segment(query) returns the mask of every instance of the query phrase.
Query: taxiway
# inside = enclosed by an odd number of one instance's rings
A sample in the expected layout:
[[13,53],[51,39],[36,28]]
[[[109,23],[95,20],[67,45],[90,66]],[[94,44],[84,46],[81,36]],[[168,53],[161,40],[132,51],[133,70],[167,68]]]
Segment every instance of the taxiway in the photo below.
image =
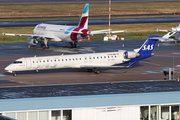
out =
[[[156,46],[154,51],[152,51],[156,54],[152,57],[142,61],[136,64],[131,68],[125,69],[101,69],[101,74],[88,73],[86,69],[66,69],[44,70],[37,72],[35,71],[17,72],[17,77],[13,77],[12,74],[6,72],[4,69],[6,66],[18,58],[27,56],[40,55],[50,55],[65,54],[88,53],[95,51],[96,52],[117,51],[115,50],[121,49],[132,50],[133,48],[137,48],[141,46],[144,40],[136,40],[134,41],[111,41],[107,42],[99,41],[83,42],[78,44],[78,48],[73,49],[68,47],[64,47],[63,44],[56,44],[53,46],[54,43],[51,44],[51,48],[48,50],[43,50],[37,47],[30,49],[26,48],[25,44],[13,44],[14,46],[7,44],[1,44],[0,48],[2,52],[0,54],[0,86],[10,86],[33,85],[59,84],[82,83],[108,82],[121,81],[128,81],[151,80],[162,80],[168,76],[164,77],[162,70],[166,67],[171,68],[176,66],[174,65],[180,64],[180,44],[168,43],[159,43],[160,47]],[[177,73],[172,76],[175,79],[177,79]],[[122,47],[122,43],[126,44]]]

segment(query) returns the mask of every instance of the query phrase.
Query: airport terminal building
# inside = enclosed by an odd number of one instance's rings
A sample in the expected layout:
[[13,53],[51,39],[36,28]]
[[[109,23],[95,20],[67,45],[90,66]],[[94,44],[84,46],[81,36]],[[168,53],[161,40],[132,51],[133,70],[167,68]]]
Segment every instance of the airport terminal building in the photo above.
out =
[[[180,92],[179,88],[180,84],[179,82],[170,82],[166,83],[162,82],[149,82],[147,85],[141,86],[145,83],[115,83],[80,85],[73,85],[63,86],[39,86],[33,87],[11,88],[1,88],[2,90],[0,104],[0,114],[9,117],[19,120],[180,120],[180,116],[179,112],[180,106]],[[43,92],[43,89],[53,89],[53,90],[49,92]],[[40,93],[42,97],[37,97]],[[69,88],[73,88],[74,86],[74,91]],[[18,93],[14,92],[18,91]],[[79,95],[75,94],[78,93]]]

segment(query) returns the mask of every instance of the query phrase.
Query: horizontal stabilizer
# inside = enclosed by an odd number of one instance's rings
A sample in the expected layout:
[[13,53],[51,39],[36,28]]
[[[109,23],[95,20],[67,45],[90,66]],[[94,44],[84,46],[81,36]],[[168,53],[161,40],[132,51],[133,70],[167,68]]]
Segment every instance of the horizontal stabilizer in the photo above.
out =
[[[101,30],[91,31],[91,35],[98,34],[105,34],[109,33],[109,29],[104,29],[106,30]],[[110,33],[114,33],[127,32],[127,30],[121,30],[115,31],[111,31],[111,30],[110,28]]]
[[180,30],[165,30],[157,29],[157,33],[158,31],[165,32],[180,32]]

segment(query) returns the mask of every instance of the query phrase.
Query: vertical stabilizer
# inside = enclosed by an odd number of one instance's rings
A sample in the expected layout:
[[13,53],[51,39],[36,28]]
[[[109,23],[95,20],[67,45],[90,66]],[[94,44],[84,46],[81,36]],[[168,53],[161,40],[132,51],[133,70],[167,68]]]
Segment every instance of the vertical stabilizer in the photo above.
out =
[[134,51],[140,54],[140,56],[136,58],[129,60],[128,62],[132,64],[130,66],[134,65],[135,63],[147,58],[152,56],[152,52],[157,42],[160,38],[163,38],[159,36],[149,36],[148,38],[144,43],[139,49],[135,49]]
[[157,36],[149,36],[148,38],[141,47],[137,50],[134,50],[137,52],[142,55],[147,55],[148,53],[150,56],[158,40],[159,39],[163,37]]
[[78,27],[86,29],[88,29],[88,23],[89,9],[89,4],[88,3],[86,4],[85,5],[80,21]]

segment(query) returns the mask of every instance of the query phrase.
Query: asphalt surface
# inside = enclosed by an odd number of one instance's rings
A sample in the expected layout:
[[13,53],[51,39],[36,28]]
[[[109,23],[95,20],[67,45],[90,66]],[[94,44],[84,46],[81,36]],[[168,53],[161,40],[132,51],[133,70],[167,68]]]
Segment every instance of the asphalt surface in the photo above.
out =
[[[128,50],[132,50],[139,47],[143,44],[144,40],[130,40],[126,41],[112,41],[106,42],[100,41],[82,42],[78,44],[78,47],[73,49],[68,46],[66,48],[64,43],[52,43],[50,49],[44,51],[41,47],[36,47],[28,49],[26,44],[1,44],[0,47],[0,86],[10,86],[33,85],[59,84],[82,83],[108,82],[123,81],[128,81],[151,80],[162,80],[169,77],[164,76],[162,70],[166,67],[171,68],[176,65],[180,64],[180,43],[175,44],[173,43],[159,43],[160,48],[156,45],[154,51],[152,51],[156,54],[152,57],[142,61],[136,64],[131,68],[125,69],[101,69],[101,74],[88,73],[86,69],[65,69],[43,70],[38,72],[34,71],[17,72],[17,77],[13,77],[12,74],[5,72],[4,68],[15,60],[19,58],[28,56],[28,57],[36,55],[40,56],[43,55],[49,55],[70,54],[83,53],[102,52],[106,52],[115,51],[123,49]],[[177,74],[174,74],[173,78],[177,80]],[[124,47],[121,46],[124,44]]]
[[[149,23],[165,23],[178,22],[180,21],[180,17],[164,17],[162,18],[140,18],[124,19],[111,19],[111,24],[132,24]],[[78,25],[79,21],[80,20],[63,20],[59,21],[24,21],[4,22],[0,22],[0,27],[19,27],[36,26],[38,24],[44,23],[47,24],[65,25]],[[107,19],[99,19],[95,20],[89,20],[88,23],[90,25],[98,25],[109,24],[109,20]]]
[[[33,47],[33,46],[29,49],[27,43],[23,43],[5,44],[0,44],[0,56],[21,56],[32,55],[30,56],[39,55],[46,55],[65,54],[70,54],[83,53],[102,52],[113,52],[119,50],[127,50],[131,51],[137,48],[141,47],[145,40],[127,40],[123,41],[107,41],[109,42],[103,41],[91,41],[81,42],[77,43],[77,48],[70,48],[70,44],[69,43],[59,42],[53,42],[49,43],[50,49],[45,49],[47,50],[42,49],[39,44],[37,46]],[[155,51],[180,50],[180,43],[176,44],[172,43],[157,43],[156,46],[154,49]],[[159,47],[158,48],[158,44],[161,46]],[[124,48],[123,46],[124,44]]]

